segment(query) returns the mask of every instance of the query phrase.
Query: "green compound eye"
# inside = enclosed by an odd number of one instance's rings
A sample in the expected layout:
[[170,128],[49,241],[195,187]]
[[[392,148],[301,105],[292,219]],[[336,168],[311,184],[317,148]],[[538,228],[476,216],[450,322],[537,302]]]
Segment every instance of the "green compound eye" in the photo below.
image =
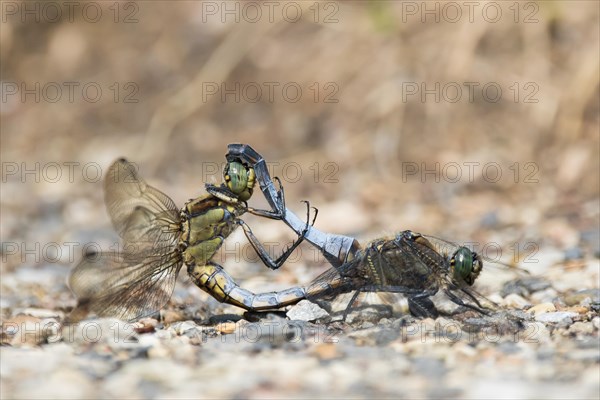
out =
[[234,193],[239,194],[243,192],[247,188],[248,184],[248,171],[241,163],[237,162],[230,162],[227,167],[224,174],[227,185],[230,190]]
[[454,266],[454,275],[455,279],[461,280],[466,282],[472,285],[471,278],[471,274],[473,271],[473,254],[468,248],[464,247],[460,247],[455,253],[452,259]]

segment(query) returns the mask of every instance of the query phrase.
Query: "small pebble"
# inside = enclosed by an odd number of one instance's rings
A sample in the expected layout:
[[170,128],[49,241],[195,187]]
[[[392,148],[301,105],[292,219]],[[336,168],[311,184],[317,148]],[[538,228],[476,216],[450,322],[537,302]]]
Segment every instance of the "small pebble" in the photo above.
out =
[[592,334],[594,330],[594,327],[591,322],[574,322],[569,328],[569,333],[575,334],[586,335]]
[[563,311],[569,311],[584,315],[585,314],[589,311],[589,309],[588,307],[580,306],[572,306],[574,307],[569,307],[562,310]]
[[581,290],[571,294],[564,296],[564,301],[568,306],[572,306],[577,305],[589,299],[593,302],[600,302],[600,289],[584,289],[586,290]]
[[222,334],[229,334],[234,333],[237,327],[237,324],[233,322],[224,322],[216,325],[215,329]]
[[315,356],[321,360],[330,360],[342,357],[342,355],[339,350],[338,346],[332,343],[320,343],[314,347],[313,352]]
[[134,324],[134,328],[137,333],[145,333],[154,332],[158,323],[157,319],[151,318],[143,318]]
[[525,278],[522,278],[511,281],[505,283],[501,292],[504,296],[508,296],[510,294],[518,294],[524,296],[528,296],[529,294],[549,288],[552,285],[545,279],[537,277],[529,277]]
[[565,261],[581,260],[584,256],[582,249],[578,247],[573,247],[566,250],[565,251],[564,258],[565,256]]
[[578,314],[573,312],[562,311],[560,312],[553,312],[543,313],[535,316],[535,320],[539,322],[550,323],[571,323],[573,318],[578,316]]
[[522,309],[530,305],[530,303],[525,299],[521,296],[517,294],[512,293],[508,295],[507,295],[504,300],[504,304],[509,307],[514,308]]
[[176,336],[174,331],[170,329],[161,329],[163,330],[158,330],[155,334],[157,338],[164,340],[168,340],[171,339]]
[[45,309],[30,308],[26,308],[20,313],[42,319],[47,318],[51,318],[64,319],[64,313],[60,311],[49,310]]
[[176,311],[167,310],[163,310],[160,315],[162,320],[165,324],[169,324],[180,321],[185,320],[185,316],[181,313]]
[[316,304],[311,302],[307,300],[302,300],[297,304],[290,309],[287,313],[286,316],[292,320],[308,321],[307,322],[318,320],[318,319],[328,317],[329,315],[327,312]]
[[536,305],[527,310],[528,313],[531,313],[537,316],[544,313],[555,312],[556,308],[553,303],[543,303]]
[[198,325],[193,321],[187,320],[189,321],[183,321],[174,323],[171,327],[175,332],[178,336],[185,334],[187,331],[198,328]]
[[551,288],[549,288],[530,294],[532,295],[528,298],[535,304],[544,303],[551,303],[558,295],[558,294],[555,289]]

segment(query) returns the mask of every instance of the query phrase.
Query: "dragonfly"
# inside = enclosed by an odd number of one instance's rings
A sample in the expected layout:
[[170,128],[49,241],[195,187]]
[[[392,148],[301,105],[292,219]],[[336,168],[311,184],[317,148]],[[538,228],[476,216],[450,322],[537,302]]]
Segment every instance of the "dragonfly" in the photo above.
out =
[[145,182],[140,176],[135,165],[125,159],[116,160],[108,170],[104,185],[106,206],[113,225],[123,242],[122,251],[89,252],[69,274],[68,285],[79,301],[67,320],[75,323],[91,313],[101,317],[109,316],[127,320],[134,320],[157,311],[165,306],[173,292],[177,276],[184,264],[193,283],[219,301],[253,311],[272,309],[295,302],[304,292],[296,288],[274,292],[256,294],[240,287],[226,271],[212,259],[225,240],[238,226],[242,226],[245,235],[265,265],[274,270],[279,268],[302,241],[315,220],[319,210],[314,209],[314,216],[310,223],[310,204],[305,200],[307,210],[306,221],[296,240],[276,259],[272,258],[248,226],[240,217],[246,212],[275,220],[284,220],[286,211],[283,187],[278,179],[279,189],[274,189],[273,210],[256,209],[248,206],[247,201],[251,198],[256,182],[255,170],[248,163],[230,157],[224,169],[224,181],[221,185],[205,184],[206,194],[188,201],[180,210],[170,197]]
[[[311,226],[305,236],[306,240],[320,250],[332,267],[303,288],[298,288],[296,293],[303,298],[314,301],[331,300],[343,294],[354,292],[343,316],[344,321],[360,293],[369,292],[401,293],[408,298],[409,311],[414,316],[436,318],[439,314],[431,297],[441,290],[456,304],[484,314],[497,305],[471,288],[483,268],[482,258],[468,248],[436,237],[405,230],[392,237],[374,239],[362,249],[356,238],[323,232]],[[277,200],[277,192],[263,158],[247,144],[230,144],[227,159],[242,159],[255,169],[259,185],[270,205],[275,209],[281,205]],[[293,212],[280,210],[284,215],[284,221],[297,233],[301,232],[302,222]],[[483,301],[488,307],[481,306]]]
[[[486,314],[497,305],[477,292],[472,287],[483,268],[482,258],[475,252],[466,247],[431,236],[405,230],[392,237],[379,238],[371,241],[364,248],[357,251],[352,259],[338,267],[332,267],[312,281],[305,290],[306,298],[312,301],[332,300],[342,294],[354,292],[343,314],[344,321],[358,296],[362,293],[372,292],[381,293],[398,293],[407,297],[409,310],[412,315],[419,318],[436,318],[440,315],[431,298],[441,290],[454,304]],[[481,304],[486,303],[486,307]]]

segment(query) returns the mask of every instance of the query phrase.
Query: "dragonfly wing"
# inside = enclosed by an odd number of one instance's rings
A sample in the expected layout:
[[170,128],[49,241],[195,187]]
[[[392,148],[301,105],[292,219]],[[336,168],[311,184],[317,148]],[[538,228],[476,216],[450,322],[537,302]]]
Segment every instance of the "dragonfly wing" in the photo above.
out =
[[335,268],[330,268],[309,283],[306,292],[309,300],[330,299],[342,293],[342,278],[337,269]]
[[364,278],[361,273],[361,257],[357,257],[350,261],[343,264],[339,267],[334,267],[330,268],[313,280],[308,286],[306,291],[308,300],[330,300],[342,294],[361,288],[365,283]]
[[89,254],[72,270],[67,283],[78,299],[78,304],[72,315],[84,315],[88,313],[93,313],[101,317],[115,317],[125,320],[134,320],[161,309],[167,302],[171,296],[174,288],[176,278],[182,265],[180,254],[175,252],[165,255],[159,251],[153,252],[147,251],[136,255],[111,252]]
[[390,241],[385,244],[391,248],[385,249],[377,254],[382,276],[386,277],[386,279],[381,279],[381,286],[400,287],[404,287],[410,289],[434,289],[439,278],[437,277],[443,270],[444,258],[427,245],[409,239],[403,238],[400,242],[394,241]]
[[421,239],[416,239],[423,245],[429,247],[444,257],[449,258],[458,250],[460,246],[456,243],[439,238],[435,236],[421,234]]
[[119,159],[112,164],[105,179],[105,202],[114,227],[121,237],[127,242],[134,242],[148,235],[148,230],[156,230],[155,237],[161,234],[163,230],[179,223],[179,212],[174,202],[167,195],[147,184],[139,175],[135,165],[124,159]]
[[128,254],[140,254],[146,251],[158,252],[164,254],[176,250],[177,244],[179,240],[179,234],[180,226],[178,222],[172,220],[171,216],[164,211],[159,213],[154,213],[144,207],[138,206],[130,215],[124,226],[121,236],[124,242],[124,251]]

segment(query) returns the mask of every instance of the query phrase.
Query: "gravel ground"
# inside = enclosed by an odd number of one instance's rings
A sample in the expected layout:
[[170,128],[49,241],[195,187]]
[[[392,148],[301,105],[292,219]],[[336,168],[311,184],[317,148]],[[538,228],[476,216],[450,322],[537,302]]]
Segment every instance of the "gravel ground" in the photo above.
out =
[[[2,359],[2,398],[185,398],[194,397],[217,398],[313,397],[322,398],[372,397],[487,398],[597,398],[600,357],[598,259],[590,259],[565,268],[564,262],[549,266],[542,277],[528,276],[506,280],[499,291],[487,294],[505,309],[485,318],[470,311],[433,319],[416,319],[397,310],[376,307],[376,296],[370,295],[342,322],[313,303],[304,301],[284,312],[241,315],[238,308],[222,305],[205,297],[193,306],[171,305],[154,318],[146,318],[132,324],[115,319],[88,319],[76,325],[62,326],[64,311],[23,306],[31,302],[31,298],[3,296]],[[59,288],[63,284],[62,271],[44,274],[21,270],[18,275],[3,276],[3,286],[21,282],[17,293],[31,292],[52,282]],[[199,290],[191,286],[179,285],[175,297],[180,298]],[[441,312],[452,312],[451,303],[435,297]],[[559,289],[552,284],[553,276],[562,281]],[[48,295],[60,303],[60,291]]]

